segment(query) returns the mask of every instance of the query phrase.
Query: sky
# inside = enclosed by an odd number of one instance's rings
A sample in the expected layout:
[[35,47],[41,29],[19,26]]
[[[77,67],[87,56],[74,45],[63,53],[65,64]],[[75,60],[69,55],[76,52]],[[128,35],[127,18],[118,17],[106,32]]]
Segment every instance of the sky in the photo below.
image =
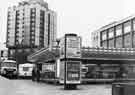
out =
[[[57,38],[64,36],[65,33],[75,33],[82,37],[83,42],[83,46],[91,46],[91,32],[92,32],[98,29],[103,26],[108,24],[114,21],[117,21],[129,16],[135,14],[135,8],[134,3],[135,5],[135,0],[43,0],[45,1],[49,4],[49,8],[57,12]],[[6,36],[7,12],[7,8],[11,6],[19,4],[17,3],[23,0],[0,0],[0,43],[2,43],[6,41]]]

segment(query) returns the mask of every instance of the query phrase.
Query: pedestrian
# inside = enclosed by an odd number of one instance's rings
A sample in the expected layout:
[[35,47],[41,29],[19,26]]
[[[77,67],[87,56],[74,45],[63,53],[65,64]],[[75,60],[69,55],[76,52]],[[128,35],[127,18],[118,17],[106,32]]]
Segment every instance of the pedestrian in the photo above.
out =
[[32,73],[32,81],[35,81],[36,74],[35,69],[36,68],[33,68]]
[[36,75],[37,77],[37,82],[41,81],[40,80],[40,71],[38,67]]

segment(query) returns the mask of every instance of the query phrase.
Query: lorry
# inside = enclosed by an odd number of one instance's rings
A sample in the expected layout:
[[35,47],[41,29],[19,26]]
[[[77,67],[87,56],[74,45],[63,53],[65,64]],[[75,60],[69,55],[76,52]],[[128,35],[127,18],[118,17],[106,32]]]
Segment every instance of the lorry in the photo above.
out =
[[17,69],[17,65],[16,61],[12,60],[5,60],[1,62],[0,65],[0,75],[7,77],[16,78],[17,78],[17,74],[18,70]]

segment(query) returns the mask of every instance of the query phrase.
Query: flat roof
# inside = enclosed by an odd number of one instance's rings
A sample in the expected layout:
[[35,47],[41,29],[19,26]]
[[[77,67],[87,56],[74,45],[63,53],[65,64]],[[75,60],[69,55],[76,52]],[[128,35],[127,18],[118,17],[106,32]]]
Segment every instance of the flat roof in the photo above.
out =
[[122,23],[127,22],[127,21],[135,18],[135,15],[131,15],[131,16],[125,18],[121,20],[112,22],[111,23],[104,26],[95,31],[96,32],[104,31],[105,30],[118,25]]

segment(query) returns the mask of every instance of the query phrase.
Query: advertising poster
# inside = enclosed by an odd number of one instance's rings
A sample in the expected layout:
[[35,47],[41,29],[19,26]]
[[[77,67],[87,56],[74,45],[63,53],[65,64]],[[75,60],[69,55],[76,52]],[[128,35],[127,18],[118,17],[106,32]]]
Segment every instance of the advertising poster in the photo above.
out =
[[66,57],[69,58],[80,58],[81,56],[81,38],[80,37],[68,36],[70,37],[66,37]]
[[74,84],[79,83],[80,83],[80,63],[82,62],[76,61],[68,61],[67,64],[67,81],[65,82],[70,83],[74,83],[72,84],[76,83]]

